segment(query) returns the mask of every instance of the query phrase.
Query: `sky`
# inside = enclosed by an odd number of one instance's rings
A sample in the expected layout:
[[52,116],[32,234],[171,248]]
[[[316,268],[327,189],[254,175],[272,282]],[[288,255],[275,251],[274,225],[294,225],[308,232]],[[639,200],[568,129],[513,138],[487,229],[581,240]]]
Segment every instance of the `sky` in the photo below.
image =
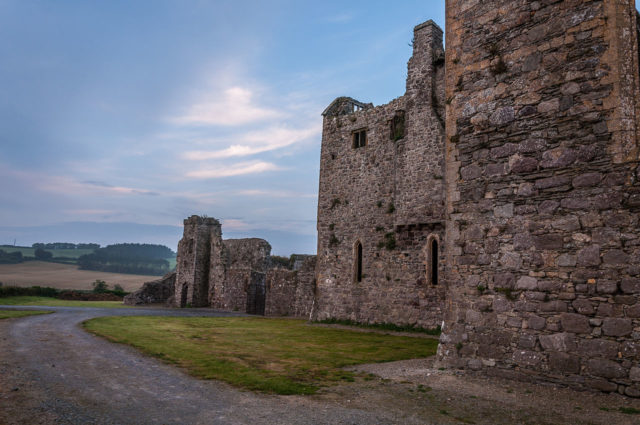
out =
[[274,254],[315,253],[317,201],[322,112],[336,96],[349,96],[379,105],[403,95],[413,27],[431,18],[444,29],[444,0],[352,1],[250,0],[144,0],[74,1],[0,0],[0,244],[30,245],[35,242],[162,243],[175,250],[182,228],[182,219],[197,213],[222,220],[223,237],[263,237],[271,242]]

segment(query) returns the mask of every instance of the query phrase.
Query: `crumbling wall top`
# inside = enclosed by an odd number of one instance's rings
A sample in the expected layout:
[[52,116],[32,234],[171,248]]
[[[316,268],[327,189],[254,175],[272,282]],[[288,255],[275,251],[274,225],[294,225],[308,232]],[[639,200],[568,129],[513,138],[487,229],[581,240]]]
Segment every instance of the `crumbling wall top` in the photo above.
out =
[[195,215],[193,215],[188,218],[184,219],[183,224],[184,222],[184,225],[192,224],[201,225],[220,225],[220,222],[216,219],[212,217],[201,216]]
[[247,238],[245,239],[228,239],[223,241],[228,257],[228,264],[230,268],[243,269],[248,269],[259,272],[265,273],[269,267],[270,260],[271,246],[266,240],[258,238]]
[[343,96],[337,98],[323,111],[322,116],[327,117],[327,116],[331,117],[335,116],[346,115],[363,110],[369,109],[373,107],[373,103],[363,103],[352,98]]

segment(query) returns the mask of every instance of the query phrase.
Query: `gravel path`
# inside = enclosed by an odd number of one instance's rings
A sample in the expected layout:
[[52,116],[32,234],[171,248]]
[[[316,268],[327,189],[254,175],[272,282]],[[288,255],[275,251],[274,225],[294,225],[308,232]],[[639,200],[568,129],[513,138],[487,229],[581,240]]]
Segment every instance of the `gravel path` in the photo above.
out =
[[18,320],[3,321],[0,325],[0,392],[0,423],[113,424],[385,424],[396,423],[393,417],[380,413],[329,405],[308,398],[271,396],[241,391],[219,382],[194,379],[178,369],[141,355],[129,347],[111,343],[85,332],[79,325],[82,321],[99,316],[134,315],[197,316],[234,316],[238,314],[196,309],[182,310],[138,308],[126,309],[63,308],[45,307],[56,314],[32,316]]
[[615,394],[580,392],[565,388],[467,376],[459,372],[433,369],[432,358],[359,366],[353,369],[372,374],[370,379],[329,387],[312,396],[274,396],[242,391],[220,382],[198,380],[187,375],[179,369],[142,355],[127,346],[113,344],[85,332],[79,325],[84,320],[98,316],[127,315],[200,316],[237,316],[241,314],[201,309],[182,310],[145,308],[105,309],[58,307],[13,307],[17,309],[54,310],[55,314],[34,316],[0,321],[0,424],[345,424],[489,424],[496,425],[519,424],[571,424],[636,425],[640,423],[640,414],[623,414],[620,407],[640,409],[640,401]]

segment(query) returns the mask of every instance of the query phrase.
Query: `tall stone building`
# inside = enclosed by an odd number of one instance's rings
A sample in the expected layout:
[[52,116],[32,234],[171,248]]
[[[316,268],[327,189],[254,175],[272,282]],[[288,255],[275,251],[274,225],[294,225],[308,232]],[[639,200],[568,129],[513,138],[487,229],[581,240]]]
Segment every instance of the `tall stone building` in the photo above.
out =
[[438,356],[442,364],[479,370],[489,374],[527,379],[535,377],[572,385],[640,396],[640,215],[639,122],[638,19],[633,0],[572,0],[556,1],[502,0],[487,2],[475,0],[447,0],[446,115],[446,278],[448,287],[446,321]]
[[413,57],[409,60],[406,94],[385,105],[375,107],[344,97],[336,99],[324,112],[318,208],[318,249],[315,317],[319,319],[334,318],[366,322],[410,323],[433,328],[441,322],[445,288],[443,276],[444,198],[444,53],[441,29],[431,20],[414,28]]

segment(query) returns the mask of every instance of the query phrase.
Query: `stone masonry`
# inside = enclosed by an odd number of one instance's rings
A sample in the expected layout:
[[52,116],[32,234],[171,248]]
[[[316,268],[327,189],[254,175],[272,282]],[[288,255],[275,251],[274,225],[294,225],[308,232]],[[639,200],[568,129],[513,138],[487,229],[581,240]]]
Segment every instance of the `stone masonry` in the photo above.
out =
[[338,98],[324,111],[318,207],[318,257],[303,258],[293,270],[271,265],[269,244],[259,239],[223,241],[219,221],[194,216],[186,220],[184,237],[179,246],[175,298],[177,305],[204,305],[256,313],[436,327],[445,320],[437,356],[439,365],[524,380],[540,380],[640,397],[640,108],[640,20],[633,0],[447,0],[447,53],[443,48],[441,28],[429,21],[415,27],[405,95],[378,107],[346,97]]
[[315,256],[295,256],[296,260],[291,269],[274,268],[270,258],[271,247],[266,240],[256,238],[223,240],[221,225],[217,219],[192,216],[184,221],[184,234],[178,246],[175,292],[173,303],[179,307],[211,307],[224,310],[247,312],[253,314],[308,316],[313,302],[313,295],[315,288]]
[[[409,61],[406,94],[385,105],[376,107],[345,97],[336,99],[324,112],[318,208],[318,248],[316,305],[313,316],[317,319],[335,318],[366,322],[389,322],[434,327],[441,323],[445,289],[444,279],[430,280],[430,244],[440,244],[444,236],[444,64],[442,31],[432,20],[416,27],[414,31],[413,56]],[[440,257],[439,276],[443,276],[443,250],[436,247],[436,256]]]
[[633,0],[499,0],[488,2],[473,0],[447,0],[446,112],[446,280],[448,286],[445,325],[438,354],[439,364],[521,379],[539,379],[640,397],[640,179],[638,139],[640,109],[637,14]]

